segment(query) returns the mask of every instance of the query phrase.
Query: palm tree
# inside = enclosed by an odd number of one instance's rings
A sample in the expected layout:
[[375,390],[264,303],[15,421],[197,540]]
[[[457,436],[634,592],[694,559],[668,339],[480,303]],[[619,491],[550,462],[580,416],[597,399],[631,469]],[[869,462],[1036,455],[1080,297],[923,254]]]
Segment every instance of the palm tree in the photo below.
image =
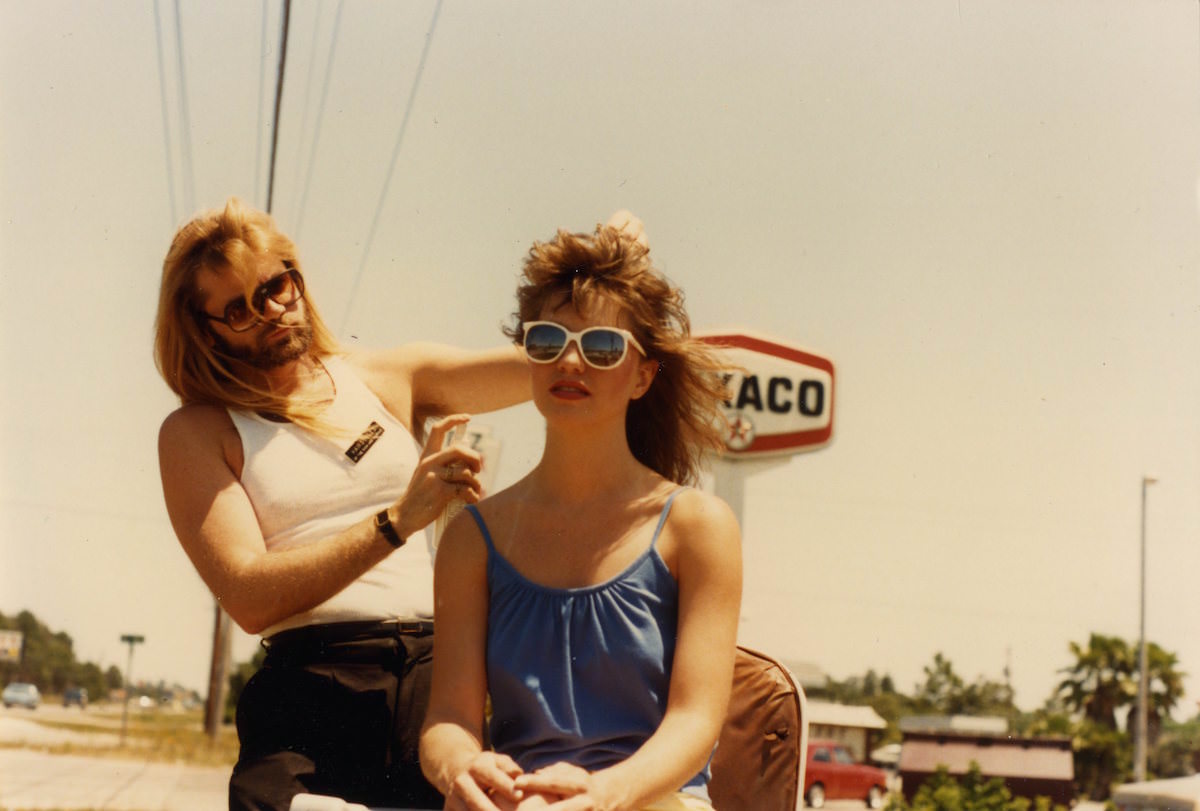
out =
[[[1130,736],[1118,728],[1116,716],[1121,709],[1135,708],[1138,689],[1138,649],[1121,638],[1092,633],[1086,647],[1073,642],[1068,646],[1076,662],[1060,671],[1066,674],[1054,694],[1069,711],[1083,715],[1083,721],[1075,728],[1074,741],[1076,781],[1082,792],[1094,800],[1107,799],[1113,782],[1127,775],[1130,765]],[[1148,742],[1154,744],[1163,722],[1183,694],[1183,673],[1178,670],[1178,657],[1153,643],[1147,643],[1148,705]],[[1127,730],[1136,722],[1136,713],[1128,712]]]
[[1116,714],[1117,710],[1131,703],[1137,695],[1137,653],[1121,638],[1092,632],[1086,649],[1072,641],[1068,647],[1075,658],[1075,665],[1061,670],[1069,675],[1058,684],[1057,693],[1069,710],[1080,713],[1097,724],[1112,729],[1117,729]]
[[[1183,677],[1187,674],[1178,670],[1178,659],[1175,654],[1163,649],[1153,642],[1147,642],[1147,651],[1148,701],[1147,706],[1147,742],[1149,746],[1155,745],[1159,738],[1164,722],[1183,694]],[[1136,712],[1130,712],[1125,726],[1132,736],[1136,720]],[[1132,706],[1136,709],[1136,699]]]
[[1136,651],[1118,637],[1091,633],[1086,649],[1073,641],[1068,646],[1075,660],[1074,664],[1059,671],[1067,674],[1057,687],[1056,696],[1068,710],[1084,717],[1075,727],[1073,739],[1075,782],[1079,791],[1090,799],[1100,801],[1108,798],[1112,786],[1129,768],[1129,739],[1117,727],[1116,716],[1117,710],[1130,704],[1136,696]]

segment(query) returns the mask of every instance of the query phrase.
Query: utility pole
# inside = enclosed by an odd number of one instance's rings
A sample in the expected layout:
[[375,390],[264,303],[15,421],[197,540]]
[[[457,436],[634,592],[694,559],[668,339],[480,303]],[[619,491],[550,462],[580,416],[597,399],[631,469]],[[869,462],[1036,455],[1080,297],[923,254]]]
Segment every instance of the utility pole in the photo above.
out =
[[1143,475],[1141,485],[1141,514],[1140,557],[1141,561],[1139,643],[1139,675],[1134,766],[1134,782],[1143,782],[1146,778],[1146,768],[1148,736],[1148,667],[1147,644],[1145,626],[1146,600],[1146,501],[1147,487],[1157,481],[1155,477]]
[[[214,630],[209,682],[205,711],[205,731],[213,741],[217,738],[223,717],[228,672],[231,654],[232,621],[218,601],[214,600],[215,613]],[[283,87],[286,66],[289,35],[291,0],[283,0],[281,15],[280,47],[275,94],[267,189],[266,212],[272,215],[277,159],[277,149]]]
[[205,711],[205,731],[211,739],[216,740],[218,735],[223,717],[231,643],[231,619],[218,602],[214,600],[215,612],[214,634],[209,683]]
[[120,637],[121,641],[129,645],[129,651],[125,676],[125,685],[120,742],[122,746],[125,744],[127,727],[128,708],[132,683],[132,664],[135,645],[145,641],[144,635],[126,634]]

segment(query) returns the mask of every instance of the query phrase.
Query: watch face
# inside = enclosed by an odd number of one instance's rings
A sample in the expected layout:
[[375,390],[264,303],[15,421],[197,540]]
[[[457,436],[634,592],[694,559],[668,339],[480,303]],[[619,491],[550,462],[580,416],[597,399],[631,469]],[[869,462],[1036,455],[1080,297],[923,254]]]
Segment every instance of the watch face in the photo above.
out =
[[387,509],[384,509],[375,515],[375,525],[378,532],[393,546],[398,547],[402,545],[405,539],[401,538],[389,518]]

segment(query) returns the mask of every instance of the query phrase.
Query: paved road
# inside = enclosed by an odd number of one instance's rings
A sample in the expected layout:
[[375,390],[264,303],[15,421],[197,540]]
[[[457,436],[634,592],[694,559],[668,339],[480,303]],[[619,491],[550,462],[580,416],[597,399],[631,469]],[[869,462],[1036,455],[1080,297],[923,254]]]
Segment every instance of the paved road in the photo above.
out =
[[44,726],[32,719],[40,717],[49,720],[51,707],[43,707],[34,712],[0,711],[0,810],[24,809],[104,809],[108,811],[216,811],[227,807],[227,787],[230,769],[162,763],[147,763],[128,759],[51,754],[19,747],[23,745],[54,746],[73,744],[104,747],[116,745],[119,735],[109,731],[81,732]]
[[39,710],[40,716],[29,714],[23,717],[10,710],[0,715],[0,743],[8,745],[50,745],[75,744],[100,747],[116,747],[119,743],[119,733],[100,730],[84,732],[46,726],[33,720],[36,716],[45,718],[47,714]]
[[49,754],[26,749],[0,749],[0,809],[102,809],[114,811],[216,811],[227,806],[227,787],[230,768],[199,767],[164,763],[146,763],[130,760]]

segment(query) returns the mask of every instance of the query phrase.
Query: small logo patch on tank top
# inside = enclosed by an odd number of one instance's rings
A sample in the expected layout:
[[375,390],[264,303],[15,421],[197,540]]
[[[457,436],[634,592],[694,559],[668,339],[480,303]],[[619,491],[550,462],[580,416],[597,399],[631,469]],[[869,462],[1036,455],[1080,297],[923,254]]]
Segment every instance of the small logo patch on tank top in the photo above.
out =
[[356,464],[363,458],[384,432],[384,428],[373,420],[356,441],[345,451],[345,455]]

